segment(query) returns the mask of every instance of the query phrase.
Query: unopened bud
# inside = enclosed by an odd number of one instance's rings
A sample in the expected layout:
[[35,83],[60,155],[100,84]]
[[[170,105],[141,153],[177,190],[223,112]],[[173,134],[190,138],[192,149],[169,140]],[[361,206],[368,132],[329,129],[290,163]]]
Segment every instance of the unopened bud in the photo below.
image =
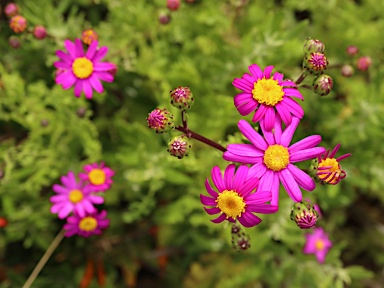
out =
[[19,9],[17,5],[18,4],[13,3],[9,3],[9,5],[8,3],[4,9],[4,12],[7,17],[10,18],[18,14],[19,13]]
[[164,25],[168,24],[171,20],[171,16],[167,14],[161,14],[159,17],[159,22]]
[[3,228],[7,226],[8,224],[8,222],[6,218],[4,217],[0,217],[0,228]]
[[166,108],[162,109],[157,108],[148,114],[147,120],[146,118],[148,125],[148,127],[156,131],[156,133],[164,133],[168,132],[173,129],[174,129],[175,125],[174,123],[173,116]]
[[333,81],[331,77],[329,75],[323,74],[314,79],[313,84],[313,91],[320,96],[325,96],[329,94],[332,89],[333,85]]
[[189,110],[194,103],[194,100],[193,95],[189,87],[182,87],[180,86],[170,91],[171,103],[173,106],[181,110]]
[[304,43],[304,45],[303,49],[305,54],[309,54],[314,52],[323,53],[325,49],[325,45],[319,40],[315,39],[307,38]]
[[85,110],[87,109],[83,107],[79,107],[76,112],[76,115],[77,113],[78,117],[83,118],[85,115],[87,110]]
[[40,123],[42,127],[47,127],[49,125],[49,121],[46,119],[41,120],[41,123]]
[[98,35],[95,30],[91,29],[87,29],[82,32],[81,40],[84,44],[89,45],[94,41],[98,40]]
[[44,39],[47,35],[47,32],[45,27],[41,25],[38,25],[34,27],[33,34],[36,39],[40,40]]
[[319,216],[317,212],[314,208],[313,205],[305,201],[301,202],[299,202],[294,204],[291,209],[291,213],[290,216],[291,220],[295,221],[299,228],[304,229],[309,229],[313,227],[316,223],[317,220]]
[[25,31],[27,27],[27,23],[26,19],[22,16],[18,15],[14,15],[10,20],[10,21],[9,25],[12,30],[16,33],[21,33]]
[[311,53],[306,55],[303,62],[303,68],[311,74],[315,75],[319,75],[324,73],[328,66],[328,62],[326,56],[322,53],[317,52],[313,52]]
[[356,46],[351,45],[346,48],[346,53],[351,56],[354,56],[358,54],[359,50]]
[[12,48],[16,49],[20,47],[21,46],[21,42],[20,42],[19,38],[15,37],[16,36],[11,36],[9,39],[9,44]]
[[371,66],[372,62],[371,58],[368,56],[363,56],[359,58],[357,62],[357,69],[359,69],[361,71],[367,71],[370,66]]
[[180,0],[167,0],[167,8],[172,11],[175,11],[179,9],[181,2],[180,4]]
[[168,145],[169,149],[167,150],[171,155],[181,159],[186,156],[188,156],[190,150],[192,146],[191,145],[187,136],[186,135],[183,135],[175,137],[169,141]]
[[341,72],[342,76],[347,77],[348,77],[352,76],[354,72],[354,68],[350,65],[343,65],[341,68]]

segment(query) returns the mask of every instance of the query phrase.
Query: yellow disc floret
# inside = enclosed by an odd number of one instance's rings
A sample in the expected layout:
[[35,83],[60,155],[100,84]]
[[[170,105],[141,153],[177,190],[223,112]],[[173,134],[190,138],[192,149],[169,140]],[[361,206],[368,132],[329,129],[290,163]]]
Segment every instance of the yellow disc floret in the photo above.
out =
[[77,78],[83,79],[87,78],[93,73],[94,69],[93,64],[90,60],[85,57],[80,57],[75,59],[72,65],[72,70],[74,74]]
[[[318,167],[330,167],[330,168],[323,170],[317,170],[320,172],[327,172],[327,174],[318,174],[317,176],[322,180],[328,183],[332,184],[337,182],[340,174],[342,173],[341,168],[338,162],[335,158],[326,158],[319,163]],[[328,175],[331,174],[330,176]]]
[[75,189],[73,190],[69,193],[69,200],[74,204],[78,203],[79,202],[84,198],[84,196],[81,190]]
[[264,157],[264,164],[270,169],[276,172],[286,168],[290,162],[289,161],[289,154],[288,149],[284,147],[281,145],[275,144],[277,145],[273,145],[269,146],[265,152]]
[[88,217],[84,217],[79,223],[78,228],[83,231],[89,232],[94,230],[97,228],[98,224],[97,220],[93,217],[89,216]]
[[315,242],[315,246],[316,250],[323,250],[325,246],[324,241],[320,239],[319,239]]
[[94,169],[92,170],[91,170],[88,176],[90,181],[93,185],[99,185],[104,184],[106,179],[106,175],[104,171],[101,169]]
[[236,219],[236,218],[241,216],[244,211],[245,213],[245,207],[246,205],[243,198],[236,192],[232,190],[225,190],[221,193],[219,193],[219,195],[216,201],[217,202],[217,206],[221,211],[223,213],[228,217],[226,218],[230,218]]
[[283,87],[279,85],[277,80],[269,79],[262,78],[255,82],[254,85],[252,92],[253,97],[258,103],[263,104],[270,106],[274,106],[280,102],[283,98],[284,94],[283,89]]

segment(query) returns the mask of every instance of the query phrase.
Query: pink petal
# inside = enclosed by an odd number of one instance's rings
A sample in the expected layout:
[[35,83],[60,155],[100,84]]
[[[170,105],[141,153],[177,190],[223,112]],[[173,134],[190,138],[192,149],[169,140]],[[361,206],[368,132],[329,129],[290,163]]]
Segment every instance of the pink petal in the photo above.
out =
[[85,55],[85,57],[91,60],[94,56],[97,50],[98,42],[99,41],[93,41],[89,46],[89,47]]
[[261,219],[255,215],[250,212],[244,212],[241,217],[238,218],[239,222],[245,227],[253,227],[260,223],[261,221]]
[[72,205],[68,203],[69,204],[67,204],[60,210],[58,214],[58,218],[63,219],[67,217],[70,213],[71,212],[73,211],[73,207]]
[[259,182],[259,178],[253,177],[255,178],[247,178],[247,179],[241,188],[239,188],[239,193],[242,197],[246,198],[251,192],[257,189]]
[[300,189],[297,183],[288,169],[284,169],[278,172],[279,178],[283,186],[290,197],[293,201],[297,202],[301,202],[302,200],[302,194]]
[[252,101],[254,101],[251,94],[249,93],[238,93],[234,98],[234,104],[236,108]]
[[207,191],[210,195],[216,199],[218,195],[218,193],[213,189],[212,188],[207,178],[205,182],[205,187]]
[[252,126],[246,121],[241,119],[238,123],[238,125],[239,129],[246,138],[257,148],[264,151],[268,148],[268,146],[266,142],[260,134],[256,132]]
[[94,71],[109,71],[115,68],[115,65],[111,63],[107,62],[99,62],[94,65]]
[[215,207],[213,208],[205,208],[204,206],[205,211],[210,215],[214,215],[220,213],[221,211],[220,209]]
[[289,164],[287,168],[290,172],[299,186],[308,191],[313,191],[316,187],[316,185],[313,179],[306,173],[300,169],[295,166],[296,165]]
[[260,162],[254,165],[249,169],[248,174],[248,175],[252,175],[252,177],[255,177],[261,179],[262,176],[264,175],[268,168],[266,166],[261,160]]
[[77,58],[76,53],[75,44],[69,40],[65,40],[64,43],[64,45],[69,54],[72,59],[73,59]]
[[74,85],[77,79],[76,79],[72,73],[69,73],[68,77],[63,81],[62,86],[64,90],[68,89]]
[[71,65],[73,61],[73,60],[69,55],[64,52],[60,50],[57,50],[55,54],[65,62],[69,65]]
[[270,79],[271,75],[271,71],[273,70],[274,66],[267,66],[264,70],[263,77],[267,79]]
[[255,76],[256,80],[260,79],[264,76],[263,75],[261,68],[258,65],[254,64],[253,64],[247,68],[249,69],[249,70],[253,76],[254,78]]
[[[66,62],[62,61],[56,61],[58,62],[54,62],[54,67],[56,68],[68,70],[71,69],[71,65]],[[64,74],[62,73],[60,74],[58,75],[60,76],[62,74]]]
[[261,120],[263,117],[264,119],[265,114],[267,110],[267,106],[263,104],[261,104],[256,111],[256,112],[252,119],[252,122],[257,122]]
[[299,162],[307,160],[316,158],[325,152],[325,148],[321,147],[317,147],[308,149],[298,151],[294,153],[290,154],[290,162],[292,163]]
[[239,89],[247,92],[251,92],[253,88],[253,84],[252,84],[245,80],[239,78],[235,78],[233,82],[232,81],[233,86],[234,86]]
[[108,47],[104,46],[102,46],[96,53],[92,60],[93,60],[94,63],[99,61],[106,56],[106,55],[108,51]]
[[107,82],[113,82],[114,78],[114,77],[111,73],[107,72],[95,72],[97,71],[94,72],[97,77],[101,80]]
[[76,38],[75,41],[75,49],[76,57],[84,57],[84,53],[82,41],[81,43],[80,39]]
[[275,72],[273,76],[273,79],[278,81],[279,85],[283,86],[285,86],[281,84],[285,82],[282,82],[282,81],[284,77],[284,75],[278,72]]
[[222,178],[222,175],[219,167],[218,166],[214,166],[211,172],[212,178],[212,180],[215,186],[218,190],[220,192],[221,192],[227,189],[226,188],[224,182]]
[[[105,90],[104,89],[99,79],[93,74],[90,78],[89,81],[92,87],[96,92],[101,93]],[[94,43],[93,41],[92,43]]]
[[304,115],[304,111],[302,107],[296,101],[289,97],[284,97],[284,103],[288,108],[289,111],[295,116],[301,119],[302,119]]
[[275,122],[275,109],[272,107],[267,107],[266,110],[264,118],[264,127],[266,131],[271,131],[273,129]]
[[219,223],[223,222],[226,218],[226,215],[225,214],[221,214],[220,216],[215,219],[214,219],[210,221],[217,224],[218,223]]
[[291,141],[297,127],[300,121],[300,119],[296,117],[293,117],[290,125],[286,127],[281,137],[281,145],[285,147],[288,147]]
[[272,197],[272,193],[269,191],[257,191],[257,192],[250,195],[249,196],[246,200],[246,202],[247,206],[252,205],[259,205],[264,204],[267,202],[271,201]]
[[244,105],[237,107],[236,107],[241,115],[244,116],[248,115],[252,112],[257,108],[259,104],[255,101],[251,101],[253,102],[245,103]]
[[74,93],[76,97],[80,97],[83,90],[83,80],[78,79],[76,83],[75,84]]
[[304,100],[304,99],[301,93],[295,88],[283,88],[283,92],[284,92],[286,96],[294,97],[298,98],[302,100]]
[[90,195],[89,198],[90,201],[95,204],[100,204],[104,203],[104,198],[102,196],[94,195]]
[[312,148],[319,144],[322,140],[322,139],[320,135],[311,135],[313,136],[309,136],[291,145],[288,150],[290,154],[292,154],[296,152],[310,148]]
[[240,193],[241,193],[241,191],[246,179],[247,179],[247,176],[249,168],[247,166],[243,165],[241,165],[237,170],[233,180],[232,187],[231,189],[236,189],[234,190]]
[[216,206],[217,204],[213,198],[200,194],[200,200],[203,205],[210,206]]
[[224,181],[226,190],[231,190],[234,188],[233,185],[233,179],[235,174],[235,170],[236,168],[234,164],[231,164],[227,166],[225,171],[224,174]]
[[83,83],[83,90],[85,95],[87,99],[92,99],[93,93],[92,87],[89,81],[88,80],[84,80]]
[[223,154],[223,159],[227,161],[240,162],[238,163],[249,164],[256,164],[263,161],[263,159],[264,158],[260,157],[240,156],[232,153],[228,150],[230,150],[230,145],[241,145],[239,144],[231,144],[227,147],[227,151]]
[[252,144],[231,144],[226,148],[232,153],[240,156],[257,157],[263,157],[265,152],[258,149]]
[[284,122],[286,126],[290,125],[292,118],[291,114],[287,105],[285,105],[285,101],[283,98],[283,101],[279,103],[275,106],[278,112],[281,117],[282,121]]
[[253,212],[255,213],[268,214],[272,214],[277,212],[278,211],[278,207],[277,205],[261,204],[249,204],[251,205],[247,205],[248,209]]

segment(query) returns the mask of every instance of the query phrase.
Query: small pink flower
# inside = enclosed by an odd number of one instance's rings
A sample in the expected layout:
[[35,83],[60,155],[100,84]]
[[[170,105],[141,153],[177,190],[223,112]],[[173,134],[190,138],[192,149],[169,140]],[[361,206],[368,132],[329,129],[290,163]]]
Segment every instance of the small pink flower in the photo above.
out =
[[244,74],[241,78],[237,78],[231,83],[237,88],[244,92],[236,95],[234,99],[234,103],[240,114],[244,116],[249,114],[255,112],[252,121],[257,122],[264,118],[266,131],[272,131],[275,122],[276,114],[280,116],[283,121],[288,126],[292,120],[292,115],[301,119],[304,114],[302,107],[291,97],[295,97],[303,100],[303,97],[296,87],[294,82],[287,80],[283,80],[284,75],[277,72],[271,75],[274,66],[267,66],[263,72],[258,65],[254,64],[248,67],[252,75]]
[[242,165],[236,171],[235,164],[230,164],[225,170],[223,179],[219,167],[215,166],[212,170],[212,179],[214,184],[218,191],[217,193],[210,185],[208,179],[206,179],[205,186],[207,191],[211,197],[200,194],[201,203],[206,206],[210,206],[213,208],[208,208],[204,207],[205,211],[210,215],[221,214],[211,222],[215,223],[220,223],[226,220],[234,223],[237,219],[244,227],[252,227],[260,223],[261,219],[252,213],[272,214],[278,210],[278,206],[267,204],[265,203],[271,200],[271,192],[265,191],[254,192],[258,185],[259,181],[254,172],[250,171],[249,167]]
[[317,227],[316,229],[315,227],[313,233],[305,235],[306,239],[306,243],[304,248],[303,251],[304,254],[315,254],[316,257],[319,263],[324,263],[326,255],[331,247],[332,247],[332,244],[328,237],[328,236],[321,227]]
[[64,226],[65,234],[66,237],[70,237],[74,235],[78,235],[84,237],[88,237],[94,235],[101,235],[102,231],[108,228],[110,224],[110,220],[106,218],[107,214],[108,213],[104,210],[99,213],[97,212],[92,213],[88,213],[82,217],[75,213],[74,215],[67,218],[67,222]]
[[84,181],[89,182],[90,189],[95,192],[102,191],[104,192],[110,188],[113,182],[112,178],[115,173],[112,169],[104,165],[104,161],[99,165],[96,163],[85,165],[82,169],[87,173],[80,173],[78,177]]
[[66,218],[71,212],[77,213],[80,217],[84,217],[86,213],[92,213],[96,211],[93,204],[101,204],[105,201],[103,197],[92,194],[93,190],[91,189],[89,185],[84,186],[82,181],[77,182],[74,174],[71,170],[66,176],[62,176],[61,179],[63,186],[57,184],[53,185],[53,191],[58,194],[53,196],[49,199],[53,204],[50,210],[53,214],[58,213],[58,217],[62,219]]
[[316,186],[314,180],[306,173],[293,164],[294,163],[312,159],[325,152],[325,148],[321,147],[316,147],[321,141],[321,135],[313,135],[305,138],[294,144],[290,145],[291,140],[300,120],[297,116],[292,118],[292,123],[283,131],[280,117],[277,115],[273,133],[266,130],[264,119],[260,123],[264,138],[245,120],[240,120],[238,123],[239,128],[242,133],[252,144],[229,144],[226,151],[223,156],[224,160],[254,165],[250,169],[260,181],[258,190],[263,191],[272,191],[272,197],[271,204],[278,205],[279,187],[280,181],[293,201],[298,202],[302,202],[302,194],[299,186],[308,191],[312,191]]
[[68,53],[60,50],[56,51],[56,55],[60,58],[60,61],[55,62],[54,65],[56,68],[65,70],[65,72],[58,75],[55,80],[57,84],[62,85],[63,89],[68,89],[74,85],[74,93],[76,97],[80,97],[83,91],[87,99],[91,99],[93,96],[93,89],[98,93],[102,93],[104,90],[100,80],[107,82],[113,82],[114,78],[113,74],[109,72],[115,68],[114,63],[105,62],[101,62],[101,59],[105,57],[109,49],[105,45],[98,49],[98,41],[93,41],[88,48],[86,53],[84,54],[83,45],[79,38],[74,41],[67,40],[63,41]]

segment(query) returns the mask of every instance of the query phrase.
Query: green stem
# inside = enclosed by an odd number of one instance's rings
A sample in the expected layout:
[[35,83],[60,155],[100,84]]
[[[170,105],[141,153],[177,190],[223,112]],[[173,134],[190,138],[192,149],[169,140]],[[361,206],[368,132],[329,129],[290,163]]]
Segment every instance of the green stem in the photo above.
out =
[[34,281],[37,277],[51,256],[62,240],[65,232],[63,228],[57,235],[52,242],[30,275],[26,281],[22,288],[30,288]]

